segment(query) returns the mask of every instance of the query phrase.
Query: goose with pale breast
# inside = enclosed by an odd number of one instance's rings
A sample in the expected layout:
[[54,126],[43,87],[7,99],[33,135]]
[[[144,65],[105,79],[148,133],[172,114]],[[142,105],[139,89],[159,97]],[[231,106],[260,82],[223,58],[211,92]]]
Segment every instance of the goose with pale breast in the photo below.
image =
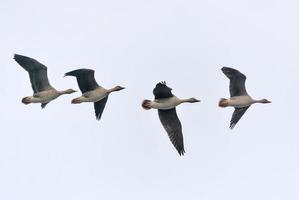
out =
[[246,78],[246,76],[237,70],[232,68],[226,67],[224,67],[220,70],[228,77],[230,81],[229,90],[230,88],[230,95],[231,97],[229,99],[221,98],[219,102],[219,107],[234,107],[235,109],[232,116],[230,123],[230,129],[233,129],[238,122],[247,110],[251,105],[257,103],[261,103],[265,104],[267,103],[271,103],[270,101],[266,99],[256,100],[249,96],[246,90],[245,84]]
[[142,107],[147,110],[152,109],[158,109],[159,118],[172,143],[180,155],[184,155],[185,151],[184,148],[182,128],[181,123],[177,115],[176,110],[176,106],[177,106],[183,103],[190,103],[201,102],[195,98],[184,99],[180,99],[172,94],[171,88],[167,86],[165,81],[157,84],[153,91],[155,97],[155,101],[147,100],[142,101]]
[[71,89],[64,90],[62,91],[58,91],[50,85],[47,74],[47,67],[36,60],[32,58],[16,54],[14,56],[15,61],[29,73],[32,88],[34,93],[33,96],[29,96],[25,97],[22,99],[22,103],[27,104],[25,105],[32,103],[41,103],[41,109],[45,108],[48,103],[60,96],[66,94],[70,94],[76,92],[75,90]]
[[79,87],[83,95],[79,97],[72,100],[72,104],[78,104],[86,102],[93,102],[94,104],[94,108],[97,121],[98,120],[100,120],[107,101],[110,93],[124,89],[124,87],[120,86],[116,86],[110,89],[106,89],[98,85],[98,84],[95,79],[94,75],[95,71],[91,69],[78,69],[66,73],[65,76],[72,76],[76,77]]

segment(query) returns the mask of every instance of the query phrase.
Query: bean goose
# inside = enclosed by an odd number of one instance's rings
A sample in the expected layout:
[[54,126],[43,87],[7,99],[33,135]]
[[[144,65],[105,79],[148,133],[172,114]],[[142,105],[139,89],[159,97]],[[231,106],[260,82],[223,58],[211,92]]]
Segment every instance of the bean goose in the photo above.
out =
[[182,129],[181,123],[177,115],[176,110],[176,106],[177,106],[183,103],[191,103],[200,102],[196,98],[180,99],[174,95],[173,95],[171,91],[172,89],[166,85],[166,82],[161,82],[156,85],[153,91],[154,97],[155,95],[155,100],[151,101],[152,100],[144,100],[142,103],[142,107],[147,110],[152,109],[158,109],[159,118],[172,143],[180,155],[184,155],[185,152],[184,147]]
[[257,103],[261,103],[265,104],[267,103],[271,103],[270,101],[266,99],[256,100],[249,96],[246,90],[245,85],[246,76],[237,70],[232,68],[226,67],[224,67],[220,70],[228,77],[230,81],[229,90],[230,88],[230,95],[231,97],[229,99],[221,98],[219,102],[219,107],[234,107],[235,109],[232,116],[230,123],[230,129],[233,129],[238,122],[247,110],[251,105]]
[[95,71],[90,69],[78,69],[66,73],[65,76],[72,76],[76,77],[79,87],[83,95],[79,97],[72,100],[72,104],[79,104],[85,102],[93,102],[94,104],[94,108],[97,121],[98,120],[100,120],[107,101],[108,97],[110,93],[124,89],[124,87],[118,86],[116,86],[110,89],[106,89],[98,85],[98,84],[95,79],[94,75]]
[[29,96],[25,97],[22,99],[22,103],[27,104],[25,105],[32,103],[41,103],[41,109],[45,108],[48,103],[60,96],[66,94],[70,94],[76,92],[75,90],[71,89],[64,90],[62,91],[58,91],[50,85],[47,74],[47,67],[36,60],[32,58],[16,54],[14,56],[15,61],[29,73],[32,88],[34,93],[33,96]]

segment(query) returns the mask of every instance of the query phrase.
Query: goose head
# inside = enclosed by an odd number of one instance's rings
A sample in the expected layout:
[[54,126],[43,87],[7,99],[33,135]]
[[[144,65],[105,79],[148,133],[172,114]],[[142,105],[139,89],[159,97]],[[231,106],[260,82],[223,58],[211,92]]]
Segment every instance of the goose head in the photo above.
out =
[[201,101],[195,98],[189,98],[188,101],[190,103],[194,103],[199,102]]
[[121,86],[120,86],[116,86],[108,90],[108,94],[109,93],[122,90],[126,88]]
[[76,90],[72,89],[67,89],[66,91],[65,89],[65,94],[71,94],[77,92]]
[[272,102],[266,99],[261,99],[259,102],[265,104],[270,103]]
[[189,98],[187,99],[180,99],[180,103],[194,103],[199,102],[201,101],[195,98]]
[[58,91],[59,96],[60,95],[69,94],[71,94],[78,91],[71,89],[66,89],[68,90]]
[[114,91],[119,91],[125,89],[125,87],[119,86],[115,86],[114,89]]

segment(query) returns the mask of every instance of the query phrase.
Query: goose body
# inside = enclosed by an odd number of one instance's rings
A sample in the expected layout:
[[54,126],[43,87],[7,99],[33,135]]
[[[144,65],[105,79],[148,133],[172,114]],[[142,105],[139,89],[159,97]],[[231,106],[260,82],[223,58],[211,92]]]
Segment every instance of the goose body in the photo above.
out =
[[232,68],[227,67],[223,67],[221,70],[230,80],[230,86],[229,86],[231,97],[227,99],[223,98],[220,99],[219,103],[219,107],[234,107],[235,109],[232,116],[230,124],[230,128],[233,129],[234,127],[244,114],[251,105],[257,103],[272,103],[266,99],[256,100],[249,96],[246,90],[245,84],[246,78],[246,76],[237,70]]
[[55,99],[60,96],[59,92],[55,89],[53,88],[48,90],[47,90],[36,93],[31,97],[31,102],[34,103],[47,103]]
[[72,100],[73,105],[74,104],[78,104],[86,102],[90,102],[94,103],[94,108],[97,121],[98,120],[100,120],[107,101],[110,93],[113,92],[122,90],[125,87],[117,86],[116,86],[110,89],[106,89],[98,85],[98,84],[95,79],[94,75],[95,71],[90,69],[78,69],[66,73],[65,76],[72,76],[76,77],[79,87],[82,93],[82,95]]
[[154,101],[150,101],[149,104],[150,107],[156,109],[166,110],[174,108],[183,102],[178,98],[179,97],[173,96],[168,98],[155,99]]
[[186,102],[193,103],[200,101],[194,98],[186,99],[180,99],[172,94],[171,89],[167,86],[165,82],[158,83],[153,91],[155,98],[153,101],[149,100],[144,100],[142,103],[142,107],[147,110],[152,109],[157,109],[160,121],[168,135],[172,143],[180,155],[184,155],[185,151],[184,148],[182,128],[181,123],[177,115],[176,110],[176,106]]
[[76,92],[75,90],[71,89],[60,91],[57,90],[50,85],[47,74],[47,67],[36,60],[32,58],[16,54],[14,56],[15,61],[29,73],[32,88],[34,93],[33,96],[29,96],[25,97],[22,99],[22,103],[26,104],[35,103],[41,103],[41,107],[44,108],[50,102],[60,96],[66,94],[70,94]]
[[249,95],[245,95],[243,96],[235,96],[228,99],[227,100],[227,106],[238,108],[240,108],[244,107],[249,106],[255,102]]
[[97,87],[96,89],[89,91],[86,92],[82,94],[83,95],[77,98],[78,102],[82,103],[87,102],[96,102],[101,100],[108,96],[108,90],[104,89],[106,88],[101,87]]

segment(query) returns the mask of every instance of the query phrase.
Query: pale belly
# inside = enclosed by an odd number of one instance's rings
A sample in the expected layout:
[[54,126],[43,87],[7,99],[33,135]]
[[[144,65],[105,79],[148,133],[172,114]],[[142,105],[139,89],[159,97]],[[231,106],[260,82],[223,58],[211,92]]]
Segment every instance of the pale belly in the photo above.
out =
[[35,94],[34,95],[31,100],[33,104],[34,103],[47,103],[55,99],[59,96],[59,93],[55,90],[45,90],[47,91],[43,91]]
[[234,96],[236,97],[232,97],[226,101],[228,101],[228,106],[235,107],[235,108],[239,108],[246,107],[252,104],[253,103],[253,99],[249,96]]
[[151,102],[151,107],[155,109],[157,109],[166,110],[171,109],[175,107],[181,103],[179,99],[175,96],[172,96],[174,97],[159,99],[155,99],[155,100]]
[[100,87],[95,90],[86,92],[80,97],[79,97],[82,102],[96,102],[103,99],[104,98],[108,95],[108,94],[107,90],[101,87]]

